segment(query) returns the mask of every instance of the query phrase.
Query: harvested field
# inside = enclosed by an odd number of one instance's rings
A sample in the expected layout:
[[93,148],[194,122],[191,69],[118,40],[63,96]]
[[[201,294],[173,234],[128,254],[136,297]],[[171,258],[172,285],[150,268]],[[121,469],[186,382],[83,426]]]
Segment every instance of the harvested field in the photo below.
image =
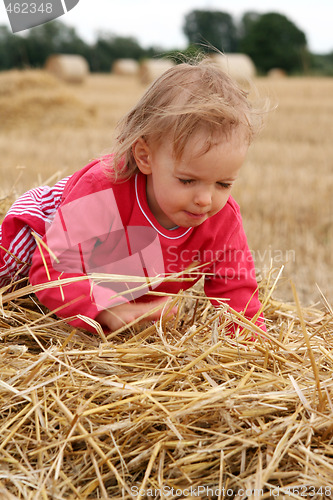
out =
[[[233,339],[225,335],[226,320],[232,312],[221,311],[222,323],[197,286],[191,293],[175,297],[180,312],[173,320],[132,327],[117,335],[100,338],[72,328],[40,306],[28,284],[17,290],[1,289],[0,334],[0,499],[49,499],[215,498],[252,499],[333,498],[332,394],[333,344],[332,216],[333,159],[332,133],[333,79],[305,79],[257,80],[258,88],[279,103],[261,136],[254,145],[233,194],[243,211],[244,223],[260,279],[260,291],[268,326],[267,339],[247,340],[256,330],[239,314],[235,319],[244,333]],[[38,91],[40,96],[62,91],[73,98],[89,117],[77,125],[51,117],[67,113],[67,106],[59,103],[55,109],[45,107],[48,123],[37,131],[29,116],[17,118],[17,125],[0,129],[1,179],[0,220],[13,199],[23,191],[50,178],[50,183],[82,167],[94,156],[110,151],[114,126],[118,118],[138,99],[144,89],[135,78],[112,75],[91,75],[80,88],[48,83]],[[17,95],[10,94],[11,105],[28,90],[18,88]]]

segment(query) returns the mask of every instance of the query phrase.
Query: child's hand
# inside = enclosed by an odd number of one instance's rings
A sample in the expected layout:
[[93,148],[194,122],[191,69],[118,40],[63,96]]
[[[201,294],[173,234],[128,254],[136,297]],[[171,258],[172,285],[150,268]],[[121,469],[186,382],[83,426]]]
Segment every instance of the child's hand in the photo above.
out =
[[[146,316],[142,321],[151,321],[160,319],[162,311],[165,306],[170,299],[168,298],[164,298],[148,303],[125,303],[102,311],[97,315],[96,319],[101,325],[106,327],[112,331],[115,331],[128,324],[159,306],[158,310]],[[177,311],[174,307],[171,312],[173,314]]]

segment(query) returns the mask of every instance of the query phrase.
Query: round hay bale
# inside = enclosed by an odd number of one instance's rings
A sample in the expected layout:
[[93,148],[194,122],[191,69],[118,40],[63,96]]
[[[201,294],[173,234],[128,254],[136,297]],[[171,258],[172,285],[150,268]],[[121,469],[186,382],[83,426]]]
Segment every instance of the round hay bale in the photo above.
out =
[[135,76],[138,74],[139,68],[139,64],[136,60],[128,58],[123,58],[125,59],[119,59],[114,62],[112,66],[112,73],[123,76]]
[[160,76],[166,71],[175,65],[175,63],[168,59],[147,59],[142,61],[140,65],[139,72],[139,76],[141,83],[145,84],[150,84]]
[[45,64],[45,69],[62,80],[69,83],[82,83],[88,75],[89,71],[89,67],[87,62],[81,55],[63,54],[55,55],[50,56],[47,60]]
[[270,78],[278,79],[282,78],[286,78],[287,74],[286,71],[280,68],[273,68],[268,71],[267,76]]
[[210,56],[214,63],[218,65],[232,78],[240,82],[248,81],[252,79],[256,76],[256,69],[254,64],[250,57],[245,54],[237,53],[233,54],[213,54]]

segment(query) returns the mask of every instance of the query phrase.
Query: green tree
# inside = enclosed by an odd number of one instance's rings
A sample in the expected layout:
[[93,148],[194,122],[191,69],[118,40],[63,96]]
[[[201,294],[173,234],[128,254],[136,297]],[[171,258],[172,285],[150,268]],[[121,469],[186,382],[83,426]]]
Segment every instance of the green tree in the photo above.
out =
[[311,68],[311,72],[316,75],[327,76],[333,76],[333,51],[326,54],[311,54],[310,58]]
[[263,72],[267,72],[271,68],[278,67],[283,69],[290,73],[304,70],[306,66],[307,52],[306,45],[307,43],[305,34],[291,21],[284,15],[277,13],[266,13],[247,25],[247,31],[242,39],[240,43],[240,49],[251,57],[258,69]]
[[254,23],[257,22],[260,17],[260,13],[253,11],[249,11],[244,13],[238,26],[238,33],[239,39],[242,39],[248,35],[251,30]]
[[122,37],[111,35],[107,33],[105,34],[100,34],[96,42],[92,48],[89,57],[92,70],[102,72],[109,72],[114,61],[120,58],[132,58],[136,60],[142,58],[145,54],[145,52],[134,38],[130,37]]
[[37,27],[31,28],[26,36],[22,37],[26,56],[30,66],[34,66],[38,67],[43,66],[48,56],[54,53],[67,53],[78,54],[86,56],[89,51],[89,48],[85,42],[80,39],[75,30],[75,29],[64,24],[59,21],[52,21]]
[[25,65],[24,50],[21,39],[10,32],[6,25],[0,27],[0,70],[7,70],[16,67],[22,68]]
[[120,58],[133,58],[137,60],[144,57],[151,57],[162,52],[162,49],[153,48],[143,49],[134,38],[114,36],[108,33],[100,33],[95,43],[90,45],[83,41],[77,34],[74,28],[68,26],[56,20],[28,30],[22,34],[13,35],[6,26],[0,26],[0,70],[27,67],[42,67],[49,55],[56,53],[62,53],[79,54],[86,58],[90,66],[91,71],[109,72],[114,60]]
[[[200,44],[205,46],[207,43],[214,48],[227,53],[236,51],[238,43],[237,31],[233,19],[229,13],[210,10],[193,10],[185,16],[183,31],[188,40],[189,44]],[[211,50],[206,45],[206,50]]]

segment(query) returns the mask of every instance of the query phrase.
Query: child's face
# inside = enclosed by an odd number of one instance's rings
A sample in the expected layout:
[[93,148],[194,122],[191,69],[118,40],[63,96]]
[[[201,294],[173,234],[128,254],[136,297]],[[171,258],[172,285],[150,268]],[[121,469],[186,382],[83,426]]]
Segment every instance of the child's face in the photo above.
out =
[[161,225],[168,229],[176,226],[185,227],[196,227],[221,210],[227,202],[234,182],[244,161],[248,149],[248,145],[241,132],[235,132],[228,138],[223,138],[218,145],[212,146],[210,150],[203,154],[200,153],[205,143],[205,136],[202,132],[189,141],[180,160],[176,160],[173,154],[173,146],[170,139],[166,139],[156,146],[150,145],[148,154],[149,171],[147,175],[147,197],[149,206],[152,212]]

